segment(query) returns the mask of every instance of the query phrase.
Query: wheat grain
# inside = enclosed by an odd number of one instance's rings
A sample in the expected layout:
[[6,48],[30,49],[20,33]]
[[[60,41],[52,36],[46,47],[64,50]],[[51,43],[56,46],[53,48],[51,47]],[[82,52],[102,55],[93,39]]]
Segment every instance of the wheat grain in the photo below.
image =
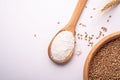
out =
[[103,9],[100,10],[103,11],[104,11],[111,7],[119,4],[120,2],[120,0],[113,0],[111,1],[107,4],[105,5]]
[[105,44],[97,51],[96,52],[96,53],[91,60],[90,63],[88,74],[88,80],[120,80],[120,37],[115,39],[114,39]]

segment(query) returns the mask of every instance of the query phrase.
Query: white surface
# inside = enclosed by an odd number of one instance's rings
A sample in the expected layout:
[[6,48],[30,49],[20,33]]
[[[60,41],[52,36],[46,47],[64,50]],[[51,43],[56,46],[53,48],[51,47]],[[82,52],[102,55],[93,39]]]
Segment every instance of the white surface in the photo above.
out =
[[[81,54],[80,56],[74,55],[70,62],[65,65],[57,65],[52,62],[48,57],[47,50],[48,45],[53,36],[64,26],[66,25],[69,20],[76,5],[77,1],[78,0],[0,0],[0,80],[57,80],[83,80],[83,72],[84,62],[91,48],[87,46],[85,41],[77,41],[77,46],[78,44],[81,50]],[[86,26],[88,27],[80,29],[78,25],[76,27],[76,31],[81,33],[85,31],[89,32],[91,34],[98,34],[98,30],[101,26],[105,26],[109,29],[105,35],[107,35],[111,33],[116,31],[120,31],[120,5],[113,9],[105,12],[106,13],[100,13],[99,10],[110,0],[90,0],[86,3],[88,8],[85,8],[81,17],[78,23],[82,22],[88,25]],[[109,15],[113,15],[112,16],[109,23],[106,22],[107,19]],[[96,10],[94,11],[92,10],[95,6]],[[92,14],[93,18],[91,20],[90,17]],[[57,24],[58,21],[60,21],[60,24]],[[36,34],[36,37],[34,37],[34,34]],[[95,43],[100,40],[100,39],[96,41],[95,42]]]

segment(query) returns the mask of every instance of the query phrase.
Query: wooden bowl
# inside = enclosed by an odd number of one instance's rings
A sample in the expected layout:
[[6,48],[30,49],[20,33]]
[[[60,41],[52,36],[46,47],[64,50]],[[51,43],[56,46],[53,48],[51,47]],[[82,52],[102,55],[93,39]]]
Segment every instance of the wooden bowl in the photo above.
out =
[[94,56],[97,52],[102,46],[110,41],[119,37],[120,37],[120,31],[118,32],[116,32],[109,35],[104,38],[97,43],[92,49],[87,57],[86,62],[85,60],[84,70],[83,74],[84,72],[83,76],[84,80],[88,80],[88,76],[89,72],[88,74],[89,70],[90,63],[92,59],[93,57],[94,59]]

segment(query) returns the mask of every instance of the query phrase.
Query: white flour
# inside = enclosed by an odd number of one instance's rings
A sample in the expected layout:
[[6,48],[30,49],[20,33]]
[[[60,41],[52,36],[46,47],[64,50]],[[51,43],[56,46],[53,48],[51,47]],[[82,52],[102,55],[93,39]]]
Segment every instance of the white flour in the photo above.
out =
[[51,55],[52,59],[54,59],[56,61],[61,61],[65,59],[67,56],[68,58],[68,56],[73,49],[74,47],[74,36],[72,32],[68,31],[63,31],[61,32],[57,35],[52,43],[51,48]]

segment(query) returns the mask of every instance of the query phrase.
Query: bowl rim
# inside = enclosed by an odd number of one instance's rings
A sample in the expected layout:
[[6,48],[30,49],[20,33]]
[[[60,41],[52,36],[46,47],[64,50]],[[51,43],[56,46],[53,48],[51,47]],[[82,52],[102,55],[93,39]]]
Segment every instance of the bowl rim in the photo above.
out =
[[89,66],[92,59],[98,50],[105,44],[110,41],[119,37],[120,37],[120,31],[116,32],[110,34],[102,39],[98,42],[97,43],[91,50],[88,55],[85,61],[83,73],[83,76],[84,80],[88,80],[88,76]]

